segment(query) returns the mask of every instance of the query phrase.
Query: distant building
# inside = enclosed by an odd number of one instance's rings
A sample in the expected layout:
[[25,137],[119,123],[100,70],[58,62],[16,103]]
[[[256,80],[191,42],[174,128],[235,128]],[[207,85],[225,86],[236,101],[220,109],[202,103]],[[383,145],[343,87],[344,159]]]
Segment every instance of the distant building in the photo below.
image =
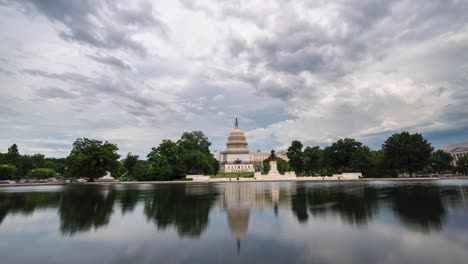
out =
[[[271,154],[270,152],[262,152],[259,150],[256,152],[249,152],[248,145],[244,132],[239,127],[239,123],[236,117],[235,126],[229,135],[225,151],[216,151],[212,152],[213,156],[221,163],[220,172],[228,173],[233,172],[253,172],[262,170],[263,161],[269,158]],[[277,157],[287,161],[289,160],[285,151],[280,151],[275,153]]]
[[255,172],[254,164],[250,161],[249,156],[248,144],[245,136],[243,131],[239,127],[237,117],[235,121],[235,126],[232,130],[228,138],[226,146],[226,150],[220,153],[219,160],[221,164],[220,171],[225,173],[246,172]]
[[464,142],[466,143],[451,144],[443,146],[440,149],[445,151],[451,154],[454,160],[453,160],[452,164],[455,165],[459,158],[460,158],[465,155],[468,155],[468,142]]

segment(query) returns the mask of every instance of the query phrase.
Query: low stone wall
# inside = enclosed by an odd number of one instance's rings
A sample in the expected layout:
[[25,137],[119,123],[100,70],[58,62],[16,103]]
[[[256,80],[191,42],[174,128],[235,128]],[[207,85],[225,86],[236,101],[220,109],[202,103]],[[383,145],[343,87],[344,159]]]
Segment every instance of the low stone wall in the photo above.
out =
[[293,180],[297,179],[297,177],[294,171],[291,171],[287,172],[283,173],[285,174],[275,173],[272,174],[270,173],[266,175],[262,175],[260,172],[256,172],[254,175],[254,179],[257,180]]
[[192,179],[192,181],[208,181],[210,180],[210,176],[200,175],[187,175],[186,178],[188,179]]

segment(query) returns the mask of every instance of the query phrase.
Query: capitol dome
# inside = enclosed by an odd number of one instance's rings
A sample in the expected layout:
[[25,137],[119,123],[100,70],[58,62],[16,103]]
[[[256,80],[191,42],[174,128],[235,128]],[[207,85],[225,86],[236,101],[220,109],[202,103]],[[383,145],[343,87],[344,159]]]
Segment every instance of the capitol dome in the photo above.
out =
[[237,117],[235,121],[235,126],[231,132],[228,138],[228,141],[226,145],[226,149],[225,153],[230,154],[247,154],[249,153],[247,141],[243,131],[239,128]]

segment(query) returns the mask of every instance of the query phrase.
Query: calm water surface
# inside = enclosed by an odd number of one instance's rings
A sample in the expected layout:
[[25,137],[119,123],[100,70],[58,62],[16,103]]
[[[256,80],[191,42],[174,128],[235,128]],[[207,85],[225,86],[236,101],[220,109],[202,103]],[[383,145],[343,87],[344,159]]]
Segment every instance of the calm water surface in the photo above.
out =
[[198,263],[468,263],[468,180],[445,181],[415,182],[256,183],[139,185],[4,187],[0,188],[0,263]]

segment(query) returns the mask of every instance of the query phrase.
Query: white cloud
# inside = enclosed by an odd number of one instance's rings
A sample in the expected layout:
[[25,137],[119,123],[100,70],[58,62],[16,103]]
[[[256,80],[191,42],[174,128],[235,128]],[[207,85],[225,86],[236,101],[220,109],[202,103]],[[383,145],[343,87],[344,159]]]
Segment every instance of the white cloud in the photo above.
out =
[[163,1],[153,5],[148,1],[133,2],[128,9],[126,1],[108,2],[85,1],[81,6],[58,0],[49,6],[44,2],[2,0],[0,4],[0,34],[5,37],[0,44],[0,127],[2,131],[0,146],[4,151],[11,143],[18,143],[23,154],[42,151],[49,155],[65,156],[68,148],[49,149],[50,141],[71,143],[78,137],[96,137],[118,143],[122,153],[130,151],[144,157],[148,149],[166,138],[177,138],[184,130],[202,130],[211,138],[215,149],[223,148],[234,118],[239,117],[242,129],[246,130],[251,149],[285,148],[293,138],[311,144],[327,144],[341,137],[354,137],[365,142],[372,140],[382,141],[387,133],[402,130],[421,132],[447,131],[465,128],[468,123],[468,96],[465,85],[468,79],[468,31],[466,15],[468,4],[462,1],[429,1],[422,7],[412,1],[357,1],[347,0],[331,2],[315,1]]

